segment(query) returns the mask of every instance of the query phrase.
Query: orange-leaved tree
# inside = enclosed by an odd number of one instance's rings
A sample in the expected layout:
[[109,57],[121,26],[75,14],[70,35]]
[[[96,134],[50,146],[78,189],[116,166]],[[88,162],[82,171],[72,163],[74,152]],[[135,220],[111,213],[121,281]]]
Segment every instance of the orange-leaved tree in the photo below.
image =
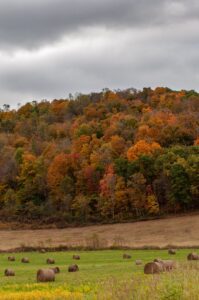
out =
[[128,149],[127,153],[127,157],[129,161],[131,161],[135,160],[139,158],[139,156],[144,155],[151,155],[162,148],[161,147],[158,143],[155,142],[149,143],[144,140],[140,140],[134,145],[130,148]]
[[60,153],[60,154],[56,156],[50,165],[48,170],[47,179],[48,186],[49,188],[52,201],[55,205],[55,207],[59,210],[64,208],[69,209],[72,199],[74,191],[73,172],[73,167],[74,159],[69,155],[64,153]]
[[100,194],[102,201],[101,205],[101,209],[102,215],[107,216],[111,216],[114,221],[115,215],[115,191],[116,179],[116,175],[114,172],[113,166],[111,165],[110,164],[107,168],[107,170],[100,182]]

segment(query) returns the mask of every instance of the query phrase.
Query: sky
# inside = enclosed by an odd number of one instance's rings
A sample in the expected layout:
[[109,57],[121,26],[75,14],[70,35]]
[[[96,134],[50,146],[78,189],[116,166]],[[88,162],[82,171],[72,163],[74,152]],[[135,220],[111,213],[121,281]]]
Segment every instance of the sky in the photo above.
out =
[[67,98],[69,93],[87,93],[101,90],[104,88],[117,89],[165,86],[175,89],[193,89],[198,90],[199,74],[199,0],[193,0],[57,0],[0,0],[0,107],[5,103],[15,107],[19,104],[34,100]]

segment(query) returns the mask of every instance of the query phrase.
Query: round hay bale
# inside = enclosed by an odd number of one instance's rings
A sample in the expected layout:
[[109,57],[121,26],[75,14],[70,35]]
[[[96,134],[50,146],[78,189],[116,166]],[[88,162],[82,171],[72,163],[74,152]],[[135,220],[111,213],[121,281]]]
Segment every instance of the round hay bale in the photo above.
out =
[[162,267],[162,271],[167,271],[165,270],[164,261],[162,259],[158,258],[153,260],[155,261],[153,262],[159,263]]
[[15,257],[13,256],[8,256],[8,261],[15,261]]
[[21,261],[23,263],[29,263],[30,262],[28,258],[26,257],[24,258],[22,258]]
[[175,261],[171,260],[163,260],[159,258],[158,259],[154,259],[154,262],[157,262],[161,264],[163,269],[163,271],[169,271],[176,267],[176,265]]
[[170,271],[174,269],[175,267],[176,269],[176,265],[175,261],[171,260],[163,260],[163,265],[164,271]]
[[40,251],[38,252],[42,253],[46,253],[46,250],[44,249],[40,249]]
[[15,272],[11,269],[6,269],[4,272],[5,276],[15,276]]
[[155,262],[150,262],[146,264],[144,268],[144,273],[147,274],[158,274],[162,272],[163,272],[163,267],[161,263]]
[[131,255],[127,254],[123,254],[123,259],[131,259]]
[[79,271],[79,269],[78,265],[74,264],[75,265],[70,265],[68,268],[68,272],[75,272]]
[[168,252],[168,254],[173,255],[177,254],[176,253],[176,250],[173,249],[169,249]]
[[50,282],[55,281],[55,272],[53,270],[49,269],[39,269],[37,272],[37,282]]
[[163,261],[163,260],[159,258],[155,258],[157,259],[154,259],[154,262],[162,263]]
[[80,256],[78,255],[73,255],[73,259],[76,260],[80,260]]
[[137,265],[142,265],[142,260],[136,260],[135,263]]
[[49,268],[54,271],[55,275],[56,274],[60,273],[60,271],[59,267],[52,267],[54,268]]
[[191,253],[189,253],[187,257],[188,260],[199,260],[199,255],[197,253],[193,252]]
[[50,258],[49,257],[46,261],[47,264],[55,264],[55,260]]

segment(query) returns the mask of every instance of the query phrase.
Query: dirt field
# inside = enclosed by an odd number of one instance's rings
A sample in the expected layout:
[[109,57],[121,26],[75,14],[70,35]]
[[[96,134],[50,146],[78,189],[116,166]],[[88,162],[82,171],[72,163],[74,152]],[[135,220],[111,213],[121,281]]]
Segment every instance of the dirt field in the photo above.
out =
[[80,228],[54,229],[30,230],[0,230],[0,250],[8,250],[23,246],[44,247],[53,247],[62,245],[69,246],[87,246],[93,243],[98,243],[102,246],[108,247],[115,244],[117,246],[126,246],[134,248],[141,248],[146,246],[163,247],[170,245],[181,247],[186,247],[199,246],[199,215],[192,215],[166,219],[148,221],[142,222],[110,225],[92,226]]

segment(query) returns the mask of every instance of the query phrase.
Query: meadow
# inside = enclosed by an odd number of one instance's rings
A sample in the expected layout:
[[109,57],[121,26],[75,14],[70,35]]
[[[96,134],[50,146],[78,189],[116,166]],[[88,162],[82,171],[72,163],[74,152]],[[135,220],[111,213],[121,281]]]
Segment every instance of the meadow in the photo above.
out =
[[[199,223],[199,214],[198,212],[194,214],[171,216],[168,218],[157,219],[139,222],[113,224],[95,225],[81,227],[55,228],[49,227],[51,228],[34,229],[28,228],[28,224],[18,223],[4,223],[0,222],[1,241],[0,250],[9,251],[13,251],[19,248],[31,247],[34,248],[42,247],[49,248],[58,248],[62,246],[70,248],[79,248],[83,249],[87,248],[96,249],[115,247],[116,248],[126,247],[134,249],[152,248],[159,249],[171,247],[189,248],[193,247],[194,248],[199,245],[199,237],[198,233]],[[33,226],[31,223],[29,226]]]
[[[105,300],[118,299],[180,299],[199,299],[199,262],[195,261],[187,261],[186,256],[192,250],[188,249],[178,250],[176,255],[170,256],[166,250],[131,250],[127,251],[119,250],[88,251],[70,252],[55,252],[41,253],[37,252],[19,253],[15,253],[16,262],[10,262],[7,258],[9,254],[5,253],[0,255],[0,299],[5,300],[54,299],[58,300],[65,299],[101,299]],[[176,270],[158,275],[144,275],[143,269],[145,263],[150,261],[158,257],[165,259],[175,259],[178,263]],[[51,283],[36,283],[36,273],[39,268],[47,268],[46,259],[50,257],[55,259],[55,265],[60,267],[60,274],[57,274],[55,282]],[[75,273],[68,273],[68,265],[78,263],[80,271]],[[12,268],[15,272],[15,277],[4,277],[4,270],[7,268]],[[27,257],[31,260],[29,264],[21,264],[21,257]],[[73,254],[79,254],[81,258],[78,262],[72,259]],[[144,265],[136,266],[135,259],[141,259]],[[130,259],[123,259],[124,252],[129,254],[133,257]]]

